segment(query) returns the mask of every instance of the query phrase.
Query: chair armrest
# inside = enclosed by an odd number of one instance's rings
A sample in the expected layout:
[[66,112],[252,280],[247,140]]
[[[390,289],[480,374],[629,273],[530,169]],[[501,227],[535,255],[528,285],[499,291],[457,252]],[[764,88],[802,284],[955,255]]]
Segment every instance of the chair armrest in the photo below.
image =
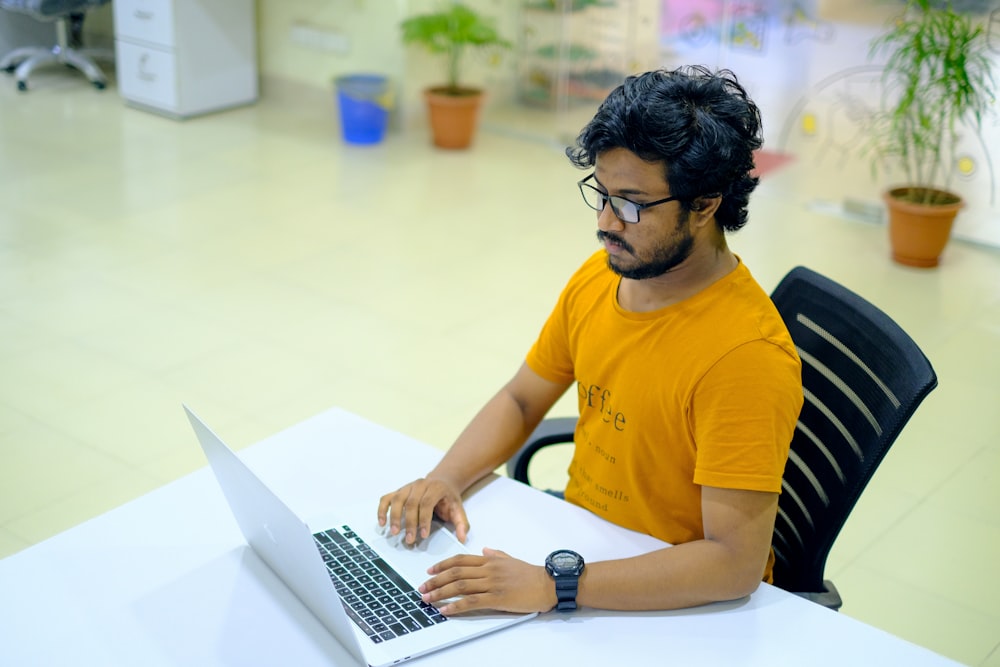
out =
[[577,421],[575,417],[545,418],[532,433],[520,449],[507,463],[507,472],[509,477],[526,484],[530,484],[528,477],[528,469],[531,458],[538,450],[551,445],[572,442]]

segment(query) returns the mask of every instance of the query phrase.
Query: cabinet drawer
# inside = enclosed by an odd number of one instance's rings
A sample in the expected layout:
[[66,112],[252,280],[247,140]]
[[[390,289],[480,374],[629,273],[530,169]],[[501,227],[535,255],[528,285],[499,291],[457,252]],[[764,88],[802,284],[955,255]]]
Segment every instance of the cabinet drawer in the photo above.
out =
[[116,41],[116,62],[118,85],[121,95],[127,100],[144,104],[169,111],[177,110],[179,101],[178,96],[176,62],[175,55],[171,52],[120,41]]
[[120,0],[112,3],[116,37],[138,40],[160,45],[171,46],[175,45],[174,13],[172,0]]

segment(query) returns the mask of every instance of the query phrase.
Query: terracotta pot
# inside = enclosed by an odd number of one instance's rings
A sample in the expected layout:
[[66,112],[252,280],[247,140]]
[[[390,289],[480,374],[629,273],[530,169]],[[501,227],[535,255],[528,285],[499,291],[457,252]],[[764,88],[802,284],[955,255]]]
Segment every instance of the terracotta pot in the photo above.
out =
[[948,242],[955,217],[964,204],[959,196],[947,192],[931,189],[936,196],[945,203],[937,204],[914,203],[906,198],[916,192],[926,192],[928,188],[900,187],[887,191],[883,196],[889,211],[889,232],[893,261],[908,266],[926,268],[937,266],[942,252]]
[[433,88],[425,91],[434,146],[449,149],[464,149],[470,147],[476,131],[479,110],[483,96],[482,91],[476,89],[460,88],[457,95],[444,88]]

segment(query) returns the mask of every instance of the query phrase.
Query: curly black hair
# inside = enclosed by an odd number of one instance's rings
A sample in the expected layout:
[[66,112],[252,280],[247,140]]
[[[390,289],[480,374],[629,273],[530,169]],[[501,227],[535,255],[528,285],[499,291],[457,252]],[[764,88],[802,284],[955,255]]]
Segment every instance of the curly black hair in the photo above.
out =
[[730,70],[713,71],[701,66],[690,66],[671,70],[657,70],[629,77],[609,94],[593,118],[577,137],[576,144],[566,149],[566,155],[579,168],[591,168],[600,153],[613,148],[625,148],[647,162],[663,162],[671,194],[678,197],[686,210],[694,210],[699,197],[721,196],[722,200],[714,218],[723,231],[735,231],[746,225],[749,196],[760,180],[751,174],[754,167],[754,151],[762,145],[760,111]]

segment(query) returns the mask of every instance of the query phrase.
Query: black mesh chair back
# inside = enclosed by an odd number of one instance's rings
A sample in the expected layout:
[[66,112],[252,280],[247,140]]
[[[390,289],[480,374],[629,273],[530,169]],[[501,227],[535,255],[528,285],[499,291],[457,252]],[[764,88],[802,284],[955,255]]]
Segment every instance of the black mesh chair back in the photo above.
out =
[[[787,274],[771,295],[802,358],[804,403],[793,438],[784,476],[773,540],[775,556],[774,579],[777,586],[801,594],[814,594],[829,607],[840,607],[839,595],[829,582],[824,582],[824,568],[832,545],[876,469],[919,404],[938,383],[932,366],[913,340],[885,313],[843,286],[807,268],[797,267]],[[821,599],[832,592],[834,601]]]

